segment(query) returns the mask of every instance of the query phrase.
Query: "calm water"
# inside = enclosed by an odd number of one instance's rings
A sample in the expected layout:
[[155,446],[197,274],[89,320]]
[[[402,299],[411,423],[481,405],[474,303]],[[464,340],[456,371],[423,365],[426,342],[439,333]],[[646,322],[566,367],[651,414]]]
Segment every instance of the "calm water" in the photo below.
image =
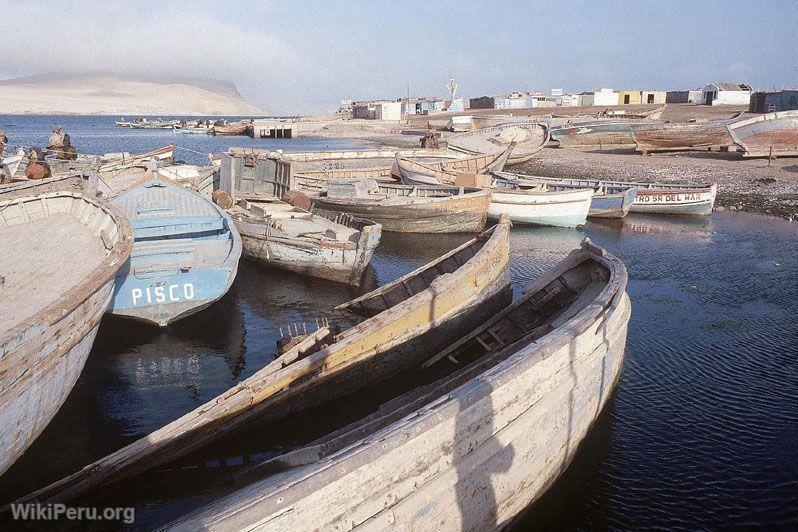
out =
[[[511,276],[516,294],[587,236],[623,259],[629,270],[633,311],[629,329],[627,359],[616,393],[579,450],[574,462],[544,497],[529,509],[515,528],[713,528],[725,526],[798,526],[798,256],[798,226],[779,219],[739,213],[720,213],[703,220],[634,216],[612,223],[591,223],[583,230],[513,228],[511,242]],[[163,331],[109,316],[104,320],[93,351],[78,384],[53,422],[17,464],[0,479],[0,503],[61,477],[178,417],[258,370],[274,357],[279,325],[325,315],[345,327],[351,324],[326,309],[412,270],[463,242],[467,236],[384,236],[361,290],[271,270],[244,261],[231,292],[216,305]],[[228,477],[250,462],[300,445],[370,412],[387,396],[406,383],[396,382],[284,421],[252,429],[159,470],[156,480],[144,480],[111,495],[105,504],[137,506],[137,529],[155,526],[194,508],[229,489]]]

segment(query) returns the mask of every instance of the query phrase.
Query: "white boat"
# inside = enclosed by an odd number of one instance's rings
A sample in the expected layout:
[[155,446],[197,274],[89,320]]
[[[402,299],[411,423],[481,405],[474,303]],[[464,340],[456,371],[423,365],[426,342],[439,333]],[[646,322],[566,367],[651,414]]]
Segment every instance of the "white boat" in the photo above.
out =
[[498,219],[503,214],[507,215],[513,223],[560,227],[578,227],[584,225],[589,212],[594,193],[592,189],[559,190],[523,189],[502,180],[496,180],[496,187],[491,189],[491,202],[488,209],[488,219]]
[[0,162],[0,166],[5,167],[8,171],[10,176],[15,176],[17,172],[20,165],[25,157],[25,152],[23,148],[18,148],[16,153],[2,158]]

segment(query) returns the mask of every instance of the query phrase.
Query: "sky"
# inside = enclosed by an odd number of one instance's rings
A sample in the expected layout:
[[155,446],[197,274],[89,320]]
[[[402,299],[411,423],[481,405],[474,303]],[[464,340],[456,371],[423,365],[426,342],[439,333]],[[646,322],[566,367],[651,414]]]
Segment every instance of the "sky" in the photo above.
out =
[[275,114],[308,114],[335,110],[343,99],[404,98],[409,85],[411,95],[444,96],[450,76],[459,82],[458,96],[472,97],[497,94],[512,90],[596,90],[600,88],[672,90],[694,88],[714,81],[747,83],[761,90],[798,86],[798,4],[791,0],[627,1],[623,2],[567,0],[557,2],[356,1],[95,1],[1,0],[2,19],[16,23],[2,25],[0,32],[0,79],[54,72],[113,72],[141,77],[209,78],[233,81],[245,99]]

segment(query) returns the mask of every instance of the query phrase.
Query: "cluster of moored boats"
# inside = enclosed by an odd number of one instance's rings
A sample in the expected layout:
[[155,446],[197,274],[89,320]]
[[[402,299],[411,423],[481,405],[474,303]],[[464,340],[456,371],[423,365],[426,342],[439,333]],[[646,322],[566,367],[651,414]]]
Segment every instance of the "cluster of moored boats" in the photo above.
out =
[[199,135],[236,136],[246,135],[248,130],[251,126],[251,120],[238,120],[230,122],[225,119],[217,119],[212,121],[208,119],[188,120],[184,119],[176,120],[166,120],[159,118],[151,120],[145,117],[140,117],[131,121],[124,118],[115,121],[116,126],[132,129],[162,129],[173,130],[176,134]]
[[474,233],[473,239],[420,268],[336,308],[362,320],[342,333],[324,325],[290,339],[271,363],[216,398],[137,441],[18,501],[76,504],[96,498],[251,423],[283,418],[407,371],[427,370],[436,378],[385,403],[371,415],[304,446],[255,464],[238,475],[239,489],[172,523],[171,528],[352,528],[358,526],[480,529],[508,523],[561,473],[612,392],[622,367],[630,308],[625,265],[587,240],[513,302],[508,266],[511,228],[515,223],[577,228],[589,217],[624,217],[630,212],[706,215],[711,212],[717,188],[710,184],[683,185],[559,179],[506,172],[506,167],[531,159],[553,137],[554,129],[541,123],[513,123],[453,136],[447,148],[282,153],[234,148],[203,166],[172,164],[174,145],[143,154],[118,153],[66,162],[45,180],[16,179],[0,188],[0,300],[0,475],[12,466],[49,423],[77,381],[105,312],[164,327],[212,305],[232,287],[242,255],[271,267],[358,286],[383,233]]

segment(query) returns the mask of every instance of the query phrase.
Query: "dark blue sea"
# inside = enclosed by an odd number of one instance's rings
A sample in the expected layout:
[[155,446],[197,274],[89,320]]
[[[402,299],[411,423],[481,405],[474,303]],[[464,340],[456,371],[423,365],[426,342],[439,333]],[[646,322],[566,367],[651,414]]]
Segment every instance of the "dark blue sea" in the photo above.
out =
[[[515,529],[698,529],[771,527],[798,528],[798,225],[784,220],[739,212],[723,212],[702,219],[631,215],[622,221],[590,222],[583,230],[512,228],[510,269],[515,294],[578,245],[585,236],[619,256],[629,268],[632,308],[626,361],[616,392],[579,449],[576,458],[552,488],[522,516]],[[311,321],[332,307],[434,259],[467,239],[463,236],[385,235],[374,257],[363,288],[357,289],[268,269],[244,260],[230,294],[204,312],[161,330],[106,316],[83,374],[58,415],[25,455],[0,480],[0,504],[70,473],[169,422],[257,371],[274,357],[281,324]],[[309,441],[376,409],[378,394],[368,390],[355,397],[283,422],[256,428],[168,466],[116,494],[105,504],[137,507],[135,528],[150,529],[194,508],[218,494],[219,483],[254,458],[272,455]],[[45,144],[53,125],[64,125],[76,146],[87,152],[145,151],[174,141],[199,152],[218,151],[232,145],[311,149],[355,147],[344,141],[314,140],[255,141],[247,138],[177,137],[168,132],[123,130],[113,127],[113,117],[0,117],[0,129],[8,129],[12,142]]]

